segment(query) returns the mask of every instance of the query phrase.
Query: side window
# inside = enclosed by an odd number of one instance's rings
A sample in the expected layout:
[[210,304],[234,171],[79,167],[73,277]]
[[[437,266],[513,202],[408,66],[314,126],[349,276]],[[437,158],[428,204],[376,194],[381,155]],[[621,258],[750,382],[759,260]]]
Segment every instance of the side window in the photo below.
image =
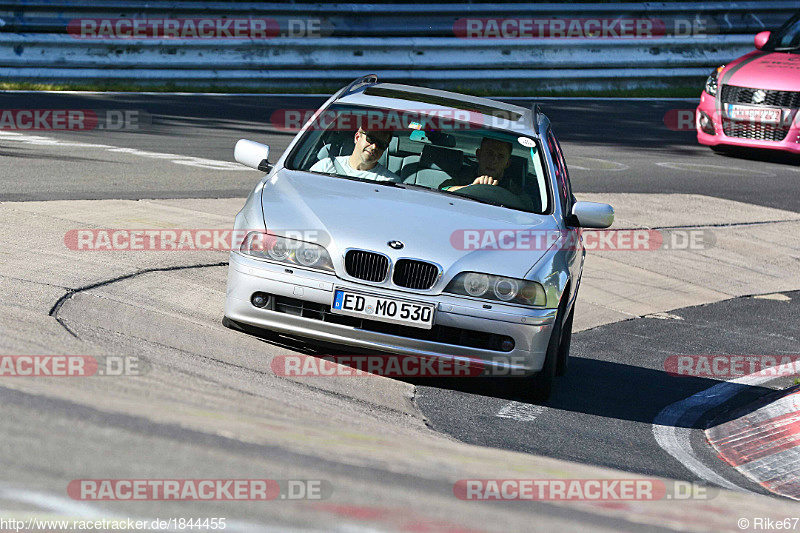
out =
[[571,213],[572,201],[572,193],[568,175],[567,167],[562,154],[560,146],[551,129],[548,129],[547,136],[547,146],[554,164],[559,198],[562,206],[562,211],[566,214]]

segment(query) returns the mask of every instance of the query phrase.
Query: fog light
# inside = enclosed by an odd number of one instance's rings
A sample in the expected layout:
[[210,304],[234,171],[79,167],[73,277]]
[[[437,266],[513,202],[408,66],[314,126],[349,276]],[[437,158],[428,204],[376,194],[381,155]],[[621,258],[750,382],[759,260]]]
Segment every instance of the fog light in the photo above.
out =
[[507,352],[513,350],[515,344],[512,338],[507,337],[502,340],[501,345],[501,350]]
[[270,304],[270,296],[267,294],[261,292],[257,292],[252,295],[251,300],[252,305],[259,308],[263,308]]
[[714,126],[709,116],[705,113],[701,111],[698,115],[698,125],[701,130],[705,133],[711,135],[715,135],[715,131]]

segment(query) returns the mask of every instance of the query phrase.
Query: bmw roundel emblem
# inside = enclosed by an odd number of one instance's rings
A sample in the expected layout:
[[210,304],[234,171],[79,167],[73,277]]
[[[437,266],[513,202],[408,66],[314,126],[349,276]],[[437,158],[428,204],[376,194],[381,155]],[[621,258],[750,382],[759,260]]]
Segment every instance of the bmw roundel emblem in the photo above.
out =
[[401,249],[404,247],[404,243],[400,241],[394,240],[392,240],[387,243],[389,247],[390,247],[397,250]]

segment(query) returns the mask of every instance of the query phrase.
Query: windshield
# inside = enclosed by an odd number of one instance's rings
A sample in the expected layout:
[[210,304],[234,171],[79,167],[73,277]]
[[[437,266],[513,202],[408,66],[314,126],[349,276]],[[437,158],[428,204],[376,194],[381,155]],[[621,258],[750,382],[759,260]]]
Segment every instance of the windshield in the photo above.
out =
[[800,50],[800,12],[788,21],[778,30],[772,34],[768,43],[764,48],[769,51],[795,51]]
[[511,132],[483,127],[478,119],[481,115],[475,112],[454,110],[448,113],[429,110],[431,114],[340,105],[332,106],[317,118],[287,159],[287,168],[329,175],[333,177],[369,181],[398,187],[423,189],[442,194],[456,195],[475,201],[533,213],[544,214],[550,211],[550,196],[541,147],[537,139]]

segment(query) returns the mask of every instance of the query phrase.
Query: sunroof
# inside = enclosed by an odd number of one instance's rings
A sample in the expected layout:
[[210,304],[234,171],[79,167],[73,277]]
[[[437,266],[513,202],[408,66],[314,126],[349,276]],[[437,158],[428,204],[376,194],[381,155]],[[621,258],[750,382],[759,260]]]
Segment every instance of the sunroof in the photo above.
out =
[[520,114],[512,111],[500,109],[480,104],[467,102],[455,99],[439,96],[427,94],[422,94],[393,89],[372,86],[367,88],[363,93],[368,95],[399,99],[438,105],[451,108],[469,111],[476,111],[488,116],[492,116],[516,122],[522,118]]

